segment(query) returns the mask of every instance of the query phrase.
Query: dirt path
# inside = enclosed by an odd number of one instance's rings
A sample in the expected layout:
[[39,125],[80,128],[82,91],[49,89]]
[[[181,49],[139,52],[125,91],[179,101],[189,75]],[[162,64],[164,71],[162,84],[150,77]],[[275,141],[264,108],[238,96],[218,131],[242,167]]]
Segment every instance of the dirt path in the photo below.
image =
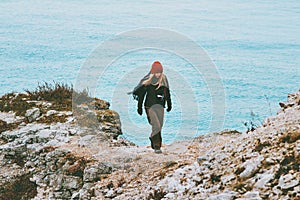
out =
[[[115,147],[108,143],[103,143],[101,139],[93,138],[89,145],[85,146],[79,146],[76,142],[78,143],[78,138],[74,138],[68,146],[65,146],[78,156],[82,156],[90,160],[108,164],[112,166],[116,166],[117,170],[110,174],[102,176],[96,185],[97,196],[101,196],[100,192],[103,194],[102,199],[130,199],[130,196],[135,196],[138,194],[142,194],[147,187],[155,186],[157,182],[180,167],[194,163],[199,156],[216,146],[223,145],[237,136],[227,135],[207,135],[193,140],[194,141],[183,141],[177,142],[167,145],[163,145],[162,149],[163,153],[159,154],[154,153],[150,146],[144,146],[140,147],[134,146],[125,146]],[[113,191],[110,196],[109,191]]]

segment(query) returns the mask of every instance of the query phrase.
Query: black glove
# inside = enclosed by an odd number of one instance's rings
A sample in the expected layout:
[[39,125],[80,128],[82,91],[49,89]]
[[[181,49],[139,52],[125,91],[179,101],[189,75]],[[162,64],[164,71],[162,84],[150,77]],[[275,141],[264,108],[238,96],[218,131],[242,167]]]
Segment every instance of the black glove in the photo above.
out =
[[142,115],[143,111],[142,108],[138,108],[137,111],[139,115]]
[[167,111],[168,112],[170,112],[172,108],[172,106],[168,106]]

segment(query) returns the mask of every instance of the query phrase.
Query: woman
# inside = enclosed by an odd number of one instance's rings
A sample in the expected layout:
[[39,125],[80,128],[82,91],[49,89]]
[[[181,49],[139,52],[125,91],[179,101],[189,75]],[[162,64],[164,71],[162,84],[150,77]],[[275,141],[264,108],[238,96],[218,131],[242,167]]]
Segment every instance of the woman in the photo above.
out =
[[[171,111],[172,107],[169,86],[167,78],[163,73],[163,67],[159,61],[155,61],[152,65],[150,72],[143,78],[135,89],[132,93],[134,97],[138,102],[138,107],[137,111],[139,115],[142,115],[143,111],[142,107],[143,101],[148,121],[152,125],[152,130],[151,134],[149,138],[151,142],[151,146],[155,153],[162,153],[161,149],[162,141],[161,132],[164,120],[164,108],[167,101],[167,112]],[[145,103],[144,100],[145,96],[146,96]]]

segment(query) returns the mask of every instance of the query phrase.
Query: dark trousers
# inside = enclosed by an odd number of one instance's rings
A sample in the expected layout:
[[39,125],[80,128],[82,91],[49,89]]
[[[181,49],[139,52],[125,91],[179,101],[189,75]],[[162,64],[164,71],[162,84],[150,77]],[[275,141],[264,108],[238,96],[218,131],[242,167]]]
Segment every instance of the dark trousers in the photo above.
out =
[[162,140],[161,133],[162,128],[164,119],[164,108],[163,106],[159,104],[155,104],[149,108],[146,108],[146,112],[148,120],[152,127],[152,131],[150,136],[149,138],[151,142],[151,147],[154,149],[160,149],[162,144]]

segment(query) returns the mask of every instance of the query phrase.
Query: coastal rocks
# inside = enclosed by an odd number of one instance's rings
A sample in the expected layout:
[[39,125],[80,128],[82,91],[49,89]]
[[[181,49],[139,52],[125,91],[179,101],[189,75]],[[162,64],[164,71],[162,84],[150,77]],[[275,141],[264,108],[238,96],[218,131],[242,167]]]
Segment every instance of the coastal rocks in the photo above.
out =
[[118,113],[114,111],[109,109],[109,103],[102,100],[96,99],[95,99],[87,104],[85,103],[76,106],[74,109],[74,115],[78,124],[83,127],[87,127],[91,128],[96,131],[100,131],[101,134],[106,137],[109,138],[117,139],[118,136],[122,134],[121,127],[121,123],[120,118]]
[[[108,146],[120,147],[130,145],[128,141],[116,138],[121,132],[121,126],[119,116],[115,111],[109,110],[109,103],[99,99],[95,99],[89,102],[87,110],[93,113],[97,122],[97,129],[92,129],[89,127],[81,127],[71,111],[67,109],[62,110],[66,105],[60,105],[54,100],[50,102],[44,100],[33,100],[29,94],[25,95],[21,94],[16,95],[11,94],[1,98],[0,107],[6,111],[10,109],[12,111],[0,113],[0,166],[1,170],[0,175],[0,199],[19,199],[23,198],[30,199],[90,199],[94,195],[93,187],[95,183],[117,169],[116,166],[108,162],[101,162],[91,159],[92,154],[96,154],[102,150],[99,146],[102,142]],[[11,106],[21,103],[16,109]],[[86,140],[84,145],[79,145],[82,140]],[[23,108],[19,106],[27,105]],[[79,153],[83,156],[75,155]],[[72,152],[75,148],[76,152]]]
[[100,122],[100,128],[103,132],[108,133],[109,133],[109,137],[111,137],[115,139],[121,134],[122,134],[121,127],[121,123],[120,118],[118,113],[112,110],[100,110],[96,112],[98,122]]
[[41,114],[40,109],[38,108],[34,108],[27,110],[25,114],[25,116],[27,119],[29,123],[35,121]]
[[[243,200],[276,199],[290,199],[294,200],[300,198],[300,174],[299,170],[300,154],[300,142],[299,138],[300,126],[300,107],[297,103],[298,93],[296,98],[292,98],[290,102],[297,101],[292,105],[279,111],[277,115],[267,119],[264,124],[253,131],[246,134],[228,130],[218,133],[203,135],[191,141],[182,141],[170,146],[163,144],[163,154],[157,155],[152,152],[150,147],[138,147],[121,138],[114,139],[121,129],[120,119],[117,113],[109,109],[109,105],[103,101],[90,99],[87,103],[80,104],[74,112],[82,113],[81,117],[86,124],[80,124],[77,117],[73,112],[53,109],[54,102],[48,106],[36,106],[41,110],[41,115],[31,123],[25,122],[13,130],[7,130],[0,133],[0,167],[0,190],[5,192],[2,196],[7,196],[11,199],[20,199],[20,195],[36,200],[41,199],[113,199],[117,200],[126,199],[160,199],[164,200],[179,199],[236,199]],[[19,187],[25,187],[21,180],[29,186],[23,193],[17,192],[13,189],[17,183]],[[66,120],[62,122],[57,121],[53,118],[46,123],[46,120],[63,114]],[[86,127],[87,123],[94,124],[94,128]],[[186,150],[179,149],[180,145],[185,145]],[[30,102],[35,105],[42,105],[37,102]]]
[[[300,109],[298,99],[300,99],[300,92],[295,93],[298,94],[289,96],[289,107],[279,111],[277,115],[273,117],[269,117],[263,125],[252,132],[239,134],[234,133],[231,135],[226,132],[209,136],[201,136],[198,141],[202,144],[202,149],[207,145],[214,146],[198,156],[194,164],[185,166],[177,169],[160,180],[157,185],[147,191],[147,193],[153,193],[158,190],[163,195],[162,199],[237,199],[241,200],[276,199],[300,199],[299,192],[300,188],[299,183],[300,178],[299,165],[299,151]],[[231,137],[231,141],[220,145],[212,145],[221,137]],[[229,194],[228,191],[234,191]]]
[[293,94],[288,94],[287,101],[287,103],[280,102],[279,104],[283,111],[288,108],[291,107],[295,106],[300,105],[300,90],[295,93]]

